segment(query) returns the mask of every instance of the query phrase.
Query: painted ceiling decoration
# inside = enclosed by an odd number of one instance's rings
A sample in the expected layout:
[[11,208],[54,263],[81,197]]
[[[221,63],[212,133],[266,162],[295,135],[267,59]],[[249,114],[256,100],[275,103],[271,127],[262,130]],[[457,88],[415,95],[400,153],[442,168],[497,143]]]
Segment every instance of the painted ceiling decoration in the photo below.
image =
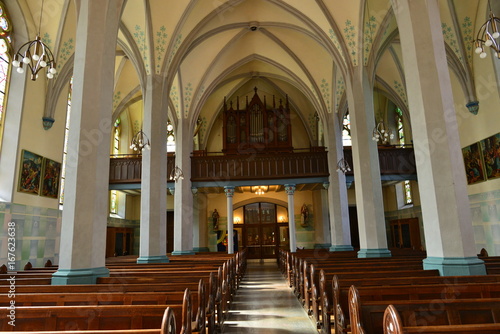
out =
[[[402,109],[407,109],[407,98],[397,23],[389,0],[178,0],[174,1],[154,0],[128,0],[122,14],[116,49],[114,108],[114,118],[120,111],[139,110],[121,119],[130,118],[129,125],[142,121],[141,108],[126,108],[131,100],[138,102],[141,95],[141,85],[147,75],[163,76],[169,100],[168,117],[174,125],[182,117],[190,120],[194,131],[200,118],[203,125],[199,131],[200,143],[204,143],[222,109],[221,98],[250,95],[256,81],[270,95],[284,95],[289,91],[290,101],[312,137],[317,135],[316,114],[321,120],[333,113],[343,116],[339,111],[345,109],[346,75],[357,66],[367,66],[382,84],[378,87]],[[487,16],[487,0],[439,0],[443,35],[449,57],[455,58],[453,69],[459,80],[472,80],[473,37]],[[76,41],[76,12],[74,0],[52,1],[44,13],[41,31],[46,32],[43,39],[52,49],[57,58],[58,69],[72,61]],[[32,0],[15,0],[24,13],[29,30],[35,28],[40,10],[40,2]],[[474,83],[462,82],[462,87],[473,87]],[[54,87],[64,87],[59,83],[48,83]],[[58,75],[57,80],[68,80]],[[469,92],[465,96],[475,95]]]

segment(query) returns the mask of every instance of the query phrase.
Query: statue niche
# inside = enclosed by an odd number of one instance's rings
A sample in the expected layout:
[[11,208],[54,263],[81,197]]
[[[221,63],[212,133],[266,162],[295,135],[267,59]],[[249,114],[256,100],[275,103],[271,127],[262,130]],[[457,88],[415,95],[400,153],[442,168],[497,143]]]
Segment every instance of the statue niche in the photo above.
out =
[[273,98],[273,107],[268,109],[266,106],[266,96],[263,103],[257,93],[257,87],[254,87],[255,94],[249,103],[247,95],[245,109],[239,109],[239,99],[238,97],[235,110],[231,100],[228,106],[224,97],[223,110],[224,121],[223,126],[223,152],[228,155],[233,154],[266,153],[281,152],[292,152],[293,148],[291,142],[291,128],[288,95],[284,106],[281,99],[277,108],[274,95]]

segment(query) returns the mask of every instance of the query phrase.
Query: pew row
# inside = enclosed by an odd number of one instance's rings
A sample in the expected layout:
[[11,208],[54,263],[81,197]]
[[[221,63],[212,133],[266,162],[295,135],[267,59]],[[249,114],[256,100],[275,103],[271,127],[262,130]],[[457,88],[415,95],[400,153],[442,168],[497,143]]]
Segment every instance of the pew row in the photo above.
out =
[[430,325],[424,326],[404,326],[398,311],[393,305],[389,305],[384,312],[383,321],[383,326],[384,334],[399,334],[422,333],[432,334],[447,333],[460,334],[492,333],[500,334],[500,323],[469,324],[449,325],[444,325],[434,326]]
[[401,317],[403,326],[415,327],[422,326],[441,326],[471,324],[491,324],[500,322],[500,298],[462,299],[450,299],[440,298],[424,300],[403,300],[381,301],[362,301],[355,286],[351,286],[349,290],[349,310],[352,334],[362,334],[366,333],[375,334],[384,333],[383,319],[386,308],[391,305],[403,316]]

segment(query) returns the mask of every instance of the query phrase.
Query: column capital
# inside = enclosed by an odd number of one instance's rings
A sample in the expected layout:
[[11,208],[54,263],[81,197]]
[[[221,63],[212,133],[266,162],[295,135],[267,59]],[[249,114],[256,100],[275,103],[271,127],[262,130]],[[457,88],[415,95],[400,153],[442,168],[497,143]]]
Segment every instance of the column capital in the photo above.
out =
[[193,195],[197,195],[198,191],[198,188],[196,187],[192,187],[191,190],[193,194]]
[[323,188],[326,190],[328,190],[330,185],[330,183],[328,182],[323,182]]
[[224,189],[224,191],[226,195],[226,197],[233,197],[234,193],[234,191],[235,187],[233,186],[225,186]]
[[296,189],[296,185],[294,184],[285,184],[285,190],[288,196],[289,195],[294,195],[295,189]]
[[174,195],[175,193],[175,187],[169,187],[168,190],[171,195]]

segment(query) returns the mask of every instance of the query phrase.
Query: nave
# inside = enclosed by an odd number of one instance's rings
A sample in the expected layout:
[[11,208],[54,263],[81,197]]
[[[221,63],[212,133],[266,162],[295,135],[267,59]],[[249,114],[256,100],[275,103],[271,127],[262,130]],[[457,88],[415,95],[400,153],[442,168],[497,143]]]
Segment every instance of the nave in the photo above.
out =
[[261,263],[248,261],[246,274],[240,284],[234,298],[226,320],[222,329],[222,333],[227,334],[254,333],[279,334],[297,333],[306,334],[316,334],[317,331],[304,309],[286,282],[275,261],[271,260]]

